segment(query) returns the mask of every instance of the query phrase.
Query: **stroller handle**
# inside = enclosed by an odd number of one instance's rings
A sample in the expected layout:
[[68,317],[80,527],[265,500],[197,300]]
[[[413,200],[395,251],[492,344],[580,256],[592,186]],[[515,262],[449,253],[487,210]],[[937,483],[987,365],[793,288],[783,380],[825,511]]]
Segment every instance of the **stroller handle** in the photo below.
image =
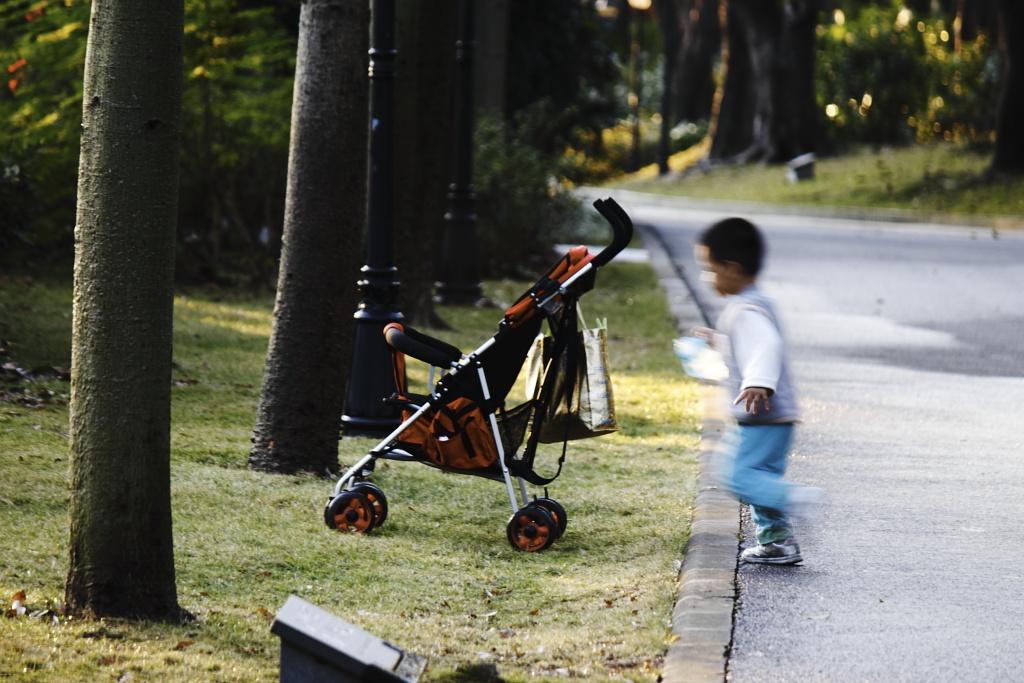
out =
[[632,239],[633,233],[633,223],[626,213],[611,197],[595,200],[593,204],[597,210],[611,225],[614,234],[612,242],[589,261],[595,267],[601,267],[610,261],[628,245]]
[[387,344],[393,348],[407,355],[436,367],[447,369],[462,359],[462,353],[458,348],[408,327],[397,323],[389,323],[383,330]]

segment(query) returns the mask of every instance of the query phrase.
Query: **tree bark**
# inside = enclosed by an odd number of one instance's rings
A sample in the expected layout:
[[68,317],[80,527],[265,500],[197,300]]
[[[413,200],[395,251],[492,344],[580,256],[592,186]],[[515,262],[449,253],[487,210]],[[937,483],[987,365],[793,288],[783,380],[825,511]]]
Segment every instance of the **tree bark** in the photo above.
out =
[[756,103],[752,82],[753,78],[750,53],[745,37],[738,24],[733,18],[731,7],[733,0],[721,0],[719,15],[721,23],[723,74],[723,83],[719,86],[709,128],[709,135],[712,141],[709,156],[710,160],[723,160],[733,158],[748,149],[752,143],[753,114]]
[[766,147],[763,159],[770,162],[784,162],[816,149],[818,138],[818,118],[815,96],[816,27],[818,20],[820,0],[786,0],[782,12],[782,26],[773,79],[775,84],[772,129],[772,143]]
[[671,119],[676,122],[706,120],[711,116],[715,87],[712,77],[715,62],[721,52],[721,38],[718,13],[719,0],[685,0],[681,5],[677,20],[682,38],[677,44],[675,62],[673,70],[673,97],[671,111]]
[[728,69],[718,122],[712,144],[711,158],[741,163],[749,161],[780,162],[813,150],[816,144],[814,89],[814,30],[819,0],[728,0]]
[[403,282],[400,307],[409,324],[438,328],[448,327],[436,312],[433,302],[433,292],[440,255],[448,183],[451,178],[453,139],[451,122],[453,103],[455,57],[459,0],[399,0],[397,6],[396,108],[395,115],[396,146],[403,158],[416,161],[395,165],[396,263]]
[[170,495],[170,376],[172,353],[174,236],[176,227],[182,83],[183,4],[181,0],[93,0],[83,86],[83,123],[78,191],[73,322],[70,475],[70,560],[65,595],[68,611],[79,616],[174,620],[183,616],[176,599]]
[[1024,128],[1020,123],[1020,112],[1024,111],[1024,29],[1024,7],[1016,0],[999,0],[999,11],[1001,32],[1002,70],[1002,91],[999,105],[995,152],[989,171],[990,176],[998,178],[1024,175]]
[[369,4],[359,0],[304,0],[301,7],[283,242],[276,303],[249,468],[266,472],[332,474],[338,470],[337,447],[352,354],[353,314],[358,304],[357,279],[361,261],[360,246],[365,223],[367,181]]

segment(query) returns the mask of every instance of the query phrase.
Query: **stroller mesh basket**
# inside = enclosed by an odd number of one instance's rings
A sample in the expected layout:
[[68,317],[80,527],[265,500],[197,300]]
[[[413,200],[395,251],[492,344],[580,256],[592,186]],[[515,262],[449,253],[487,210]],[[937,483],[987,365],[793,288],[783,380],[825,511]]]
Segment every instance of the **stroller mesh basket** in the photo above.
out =
[[[388,401],[401,408],[402,424],[340,476],[325,509],[325,522],[330,528],[352,533],[368,533],[383,524],[388,514],[386,494],[367,479],[377,459],[416,461],[450,472],[473,475],[504,482],[513,512],[506,525],[506,536],[513,547],[527,552],[547,549],[566,529],[565,508],[548,496],[530,498],[526,483],[545,487],[559,476],[565,457],[565,442],[553,476],[544,476],[534,469],[540,430],[548,416],[548,407],[557,403],[566,384],[563,377],[576,371],[577,299],[594,287],[596,272],[622,250],[632,238],[632,223],[623,210],[610,198],[595,201],[594,206],[612,226],[614,235],[611,244],[595,255],[583,246],[572,248],[506,311],[495,334],[467,356],[453,346],[396,322],[382,330],[392,351],[396,392]],[[546,373],[535,398],[506,409],[505,400],[514,385],[527,356],[545,321],[552,333],[557,372]],[[405,367],[406,355],[444,372],[426,396],[407,392]]]

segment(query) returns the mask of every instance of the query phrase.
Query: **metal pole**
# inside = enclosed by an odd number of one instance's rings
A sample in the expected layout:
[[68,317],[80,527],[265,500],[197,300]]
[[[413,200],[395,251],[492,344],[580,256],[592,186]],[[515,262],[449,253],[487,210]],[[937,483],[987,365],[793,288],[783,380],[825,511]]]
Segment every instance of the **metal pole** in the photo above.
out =
[[474,0],[461,0],[459,35],[456,45],[456,64],[453,179],[448,188],[448,208],[444,217],[441,276],[435,285],[437,302],[447,304],[474,304],[481,300],[482,293],[477,256],[475,198],[473,180],[473,135],[474,131],[473,68],[475,44],[473,33],[473,12]]
[[371,435],[387,434],[401,422],[399,410],[382,402],[395,391],[390,351],[386,345],[382,331],[386,324],[403,320],[398,305],[397,270],[393,263],[394,189],[394,141],[393,137],[395,57],[395,0],[372,0],[372,45],[369,53],[370,111],[368,201],[366,240],[366,264],[361,268],[362,277],[357,283],[362,299],[355,316],[354,352],[345,413],[340,420],[347,433]]

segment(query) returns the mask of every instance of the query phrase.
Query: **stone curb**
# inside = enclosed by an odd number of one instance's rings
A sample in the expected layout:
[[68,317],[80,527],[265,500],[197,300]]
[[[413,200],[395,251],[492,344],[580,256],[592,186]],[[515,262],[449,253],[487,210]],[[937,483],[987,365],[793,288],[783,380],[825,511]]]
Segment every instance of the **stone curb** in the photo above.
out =
[[[736,571],[739,548],[740,510],[738,503],[716,487],[711,471],[712,454],[725,428],[718,386],[703,384],[698,388],[701,413],[701,440],[698,462],[697,490],[689,535],[679,576],[677,600],[672,613],[672,640],[666,653],[661,679],[662,683],[721,683],[725,680],[729,649],[731,644],[736,593]],[[682,333],[695,326],[707,324],[689,286],[671,260],[657,235],[643,225],[638,225],[655,271],[666,296],[678,330]]]

